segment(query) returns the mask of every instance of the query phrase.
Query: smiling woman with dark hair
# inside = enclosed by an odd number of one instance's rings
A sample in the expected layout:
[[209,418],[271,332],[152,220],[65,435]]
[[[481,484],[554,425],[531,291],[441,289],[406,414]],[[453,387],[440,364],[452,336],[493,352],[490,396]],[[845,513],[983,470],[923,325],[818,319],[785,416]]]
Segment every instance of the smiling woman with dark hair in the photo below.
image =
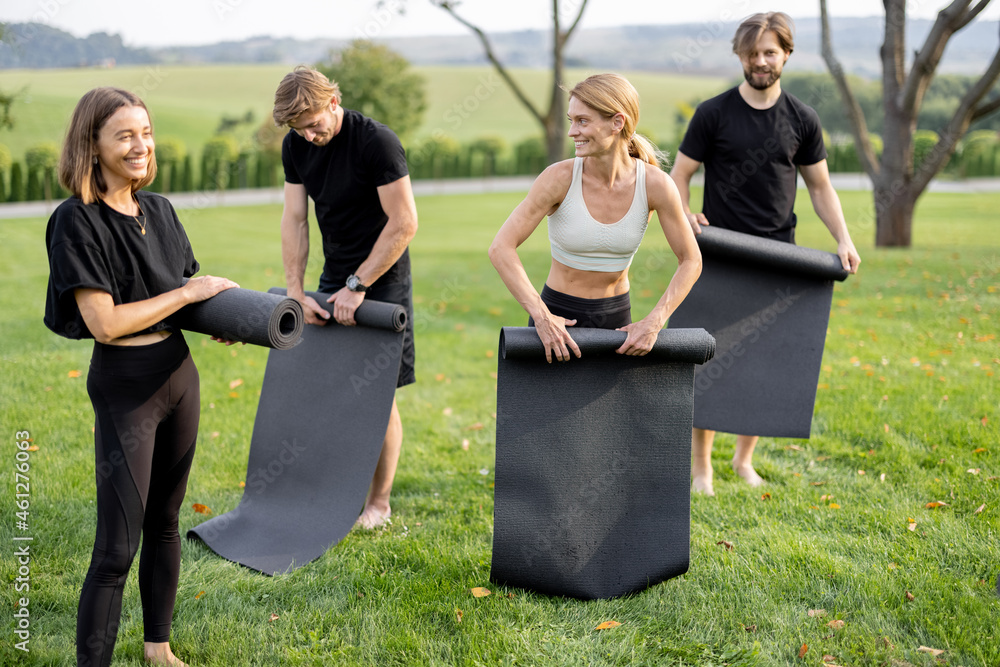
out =
[[44,322],[55,333],[73,339],[95,339],[87,385],[96,416],[97,530],[91,563],[82,588],[77,623],[77,663],[89,667],[110,665],[116,639],[125,583],[142,535],[139,577],[144,623],[144,657],[148,663],[183,666],[170,650],[169,639],[180,564],[178,516],[195,447],[200,409],[199,378],[181,331],[172,329],[164,319],[189,303],[198,302],[237,285],[228,279],[208,276],[189,279],[199,269],[185,232],[167,199],[140,190],[156,176],[152,122],[145,106],[137,96],[117,88],[97,88],[84,95],[74,111],[60,162],[60,179],[74,195],[59,206],[49,220],[46,235],[50,273]]

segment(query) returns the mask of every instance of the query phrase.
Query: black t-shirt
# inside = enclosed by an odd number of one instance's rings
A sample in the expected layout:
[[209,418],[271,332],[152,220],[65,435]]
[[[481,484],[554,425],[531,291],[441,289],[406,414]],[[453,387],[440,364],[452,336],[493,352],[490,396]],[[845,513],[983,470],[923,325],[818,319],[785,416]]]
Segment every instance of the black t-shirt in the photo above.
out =
[[[50,270],[44,322],[55,333],[71,339],[93,338],[79,311],[74,294],[75,288],[95,288],[111,293],[115,305],[145,300],[181,286],[183,278],[193,276],[200,269],[185,232],[168,200],[156,194],[138,191],[136,196],[144,215],[138,218],[120,213],[101,201],[86,205],[78,198],[72,197],[61,204],[50,217],[46,233]],[[160,322],[137,334],[159,331],[169,327],[165,322]],[[144,236],[139,221],[146,227]]]
[[753,109],[742,97],[736,87],[700,104],[678,151],[705,165],[704,213],[710,224],[754,235],[792,242],[796,220],[794,208],[797,179],[797,165],[813,165],[826,158],[819,118],[815,111],[784,90],[775,105],[765,110]]
[[[325,257],[322,284],[341,286],[369,255],[388,218],[380,204],[377,188],[402,178],[408,174],[404,150],[397,136],[386,126],[349,109],[344,109],[343,121],[339,132],[324,146],[316,146],[291,130],[283,140],[282,155],[286,183],[304,184],[308,196],[313,199]],[[375,284],[379,285],[405,282],[410,272],[408,252],[404,251],[403,255]]]

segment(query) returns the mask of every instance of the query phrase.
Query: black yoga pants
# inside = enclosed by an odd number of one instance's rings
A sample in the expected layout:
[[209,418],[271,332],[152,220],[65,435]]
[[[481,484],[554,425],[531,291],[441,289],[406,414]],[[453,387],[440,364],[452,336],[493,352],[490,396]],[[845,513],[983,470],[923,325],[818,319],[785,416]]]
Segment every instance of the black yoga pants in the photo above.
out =
[[143,612],[145,642],[168,642],[177,588],[181,552],[178,517],[194,452],[200,411],[199,377],[181,332],[175,331],[167,339],[151,345],[130,347],[95,344],[87,384],[96,416],[95,433],[97,500],[97,528],[92,560],[81,591],[77,628],[77,655],[79,667],[110,666],[119,623],[124,585],[143,536],[138,579]]

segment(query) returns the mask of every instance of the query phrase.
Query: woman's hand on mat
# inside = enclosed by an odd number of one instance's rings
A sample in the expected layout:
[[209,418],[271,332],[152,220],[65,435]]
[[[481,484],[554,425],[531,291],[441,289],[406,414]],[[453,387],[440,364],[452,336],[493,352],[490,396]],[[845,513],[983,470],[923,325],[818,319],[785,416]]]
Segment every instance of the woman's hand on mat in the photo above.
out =
[[193,303],[206,300],[227,289],[236,288],[240,286],[233,281],[226,278],[208,275],[205,275],[189,279],[181,289],[189,303]]
[[335,320],[339,323],[346,326],[352,326],[356,325],[354,314],[356,310],[364,300],[365,292],[354,292],[345,287],[337,291],[327,302],[333,304],[333,315]]
[[616,330],[628,332],[627,338],[621,347],[616,350],[617,353],[632,356],[644,356],[653,348],[662,325],[659,326],[645,318],[639,321],[631,323]]
[[578,358],[582,357],[579,347],[566,330],[566,326],[571,326],[577,324],[575,319],[570,320],[551,314],[534,319],[536,331],[544,346],[547,363],[552,363],[553,357],[558,361],[569,361],[571,352]]
[[330,318],[330,313],[322,308],[311,296],[306,295],[299,301],[302,306],[306,324],[324,326]]

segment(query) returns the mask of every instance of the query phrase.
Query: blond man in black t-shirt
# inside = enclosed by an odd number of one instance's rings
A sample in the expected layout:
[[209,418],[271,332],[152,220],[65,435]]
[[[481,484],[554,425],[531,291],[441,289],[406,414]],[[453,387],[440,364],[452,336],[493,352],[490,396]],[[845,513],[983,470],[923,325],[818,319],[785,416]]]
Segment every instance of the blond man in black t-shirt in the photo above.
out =
[[[283,78],[276,92],[273,113],[275,124],[291,128],[282,144],[282,158],[285,172],[284,207],[281,222],[282,250],[288,294],[302,303],[307,323],[322,326],[332,317],[342,325],[355,326],[354,313],[366,297],[403,305],[408,312],[398,387],[415,382],[410,267],[407,246],[417,230],[417,214],[403,149],[396,135],[389,128],[352,110],[342,107],[339,87],[320,72],[301,65]],[[368,529],[385,525],[391,514],[389,499],[402,443],[403,431],[399,412],[394,398],[382,450],[366,502],[357,524]],[[309,247],[308,198],[313,199],[326,262],[318,290],[331,294],[329,311],[305,294],[303,282]]]
[[[745,79],[739,86],[699,105],[677,154],[671,174],[678,187],[686,215],[695,233],[709,224],[728,229],[794,243],[795,214],[793,210],[798,172],[806,183],[815,211],[837,242],[837,253],[845,270],[855,273],[861,261],[847,228],[840,202],[830,180],[819,120],[815,111],[780,88],[780,74],[793,49],[792,20],[781,11],[751,15],[738,27],[732,49],[741,62]],[[715,431],[695,428],[693,432],[692,491],[714,496],[711,454]],[[764,483],[753,467],[752,457],[759,436],[738,434],[732,465],[735,472],[754,487]],[[689,181],[703,163],[705,167],[704,203],[701,213],[691,212]]]

